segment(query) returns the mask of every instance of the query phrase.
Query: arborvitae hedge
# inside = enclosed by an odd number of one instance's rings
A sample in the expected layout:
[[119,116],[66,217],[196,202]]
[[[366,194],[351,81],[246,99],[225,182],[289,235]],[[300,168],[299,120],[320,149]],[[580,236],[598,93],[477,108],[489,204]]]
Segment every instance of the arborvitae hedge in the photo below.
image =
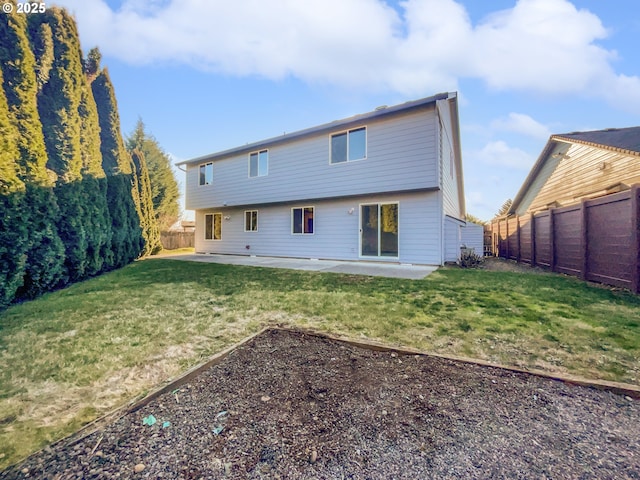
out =
[[102,153],[100,147],[100,128],[97,108],[90,85],[92,77],[84,73],[81,85],[81,97],[79,112],[81,124],[80,139],[82,166],[83,205],[85,205],[85,219],[87,235],[87,253],[86,274],[91,277],[101,272],[111,261],[112,222],[107,203],[107,181],[102,165]]
[[[16,14],[0,15],[0,177],[0,310],[15,301],[34,298],[43,293],[126,264],[139,257],[145,243],[142,236],[141,219],[136,207],[141,182],[133,183],[132,160],[124,148],[113,88],[105,70],[98,74],[100,55],[94,48],[88,62],[84,62],[75,21],[64,9],[52,8],[43,14],[20,15]],[[85,69],[88,64],[94,68],[93,73]]]
[[[5,228],[15,228],[26,235],[26,242],[19,242],[8,244],[16,260],[4,266],[12,271],[7,274],[15,280],[17,287],[15,298],[32,298],[58,285],[62,274],[63,256],[63,246],[57,231],[58,208],[56,199],[51,188],[53,181],[46,168],[47,158],[42,128],[37,106],[37,95],[38,89],[35,71],[35,60],[27,34],[27,16],[15,14],[2,14],[0,18],[0,66],[4,79],[3,88],[8,106],[8,119],[17,132],[18,155],[14,160],[18,177],[26,184],[24,195],[13,194],[12,198],[3,198],[3,203],[5,222],[20,218],[21,225],[12,227],[9,223]],[[4,305],[14,299],[5,298]]]
[[[9,110],[3,88],[0,88],[0,308],[8,304],[13,298],[17,290],[21,285],[26,263],[26,255],[28,237],[26,228],[22,216],[25,186],[18,176],[16,159],[20,156],[17,144],[17,131],[9,120]],[[0,69],[0,87],[3,83],[2,71]]]
[[113,254],[111,267],[119,267],[125,265],[140,255],[144,245],[140,220],[134,199],[139,195],[136,187],[134,189],[131,157],[125,149],[122,137],[115,93],[106,67],[96,77],[91,85],[98,112],[100,127],[102,161],[103,168],[107,176],[107,199],[112,219],[112,236],[111,249]]

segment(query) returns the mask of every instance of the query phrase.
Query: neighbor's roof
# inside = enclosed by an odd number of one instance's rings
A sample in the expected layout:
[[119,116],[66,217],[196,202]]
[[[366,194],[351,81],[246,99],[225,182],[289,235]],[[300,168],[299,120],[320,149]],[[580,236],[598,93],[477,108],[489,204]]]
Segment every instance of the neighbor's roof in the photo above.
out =
[[607,148],[628,153],[640,154],[640,127],[631,127],[627,128],[611,128],[603,130],[583,132],[576,132],[565,134],[553,135],[551,139],[567,140],[594,146]]
[[577,143],[631,155],[640,156],[640,126],[635,127],[621,128],[610,128],[602,130],[582,132],[573,132],[565,134],[555,134],[550,137],[546,145],[514,199],[507,215],[514,214],[530,188],[556,146],[557,142],[562,142]]
[[438,101],[456,97],[456,93],[440,93],[433,96],[389,107],[387,106],[378,107],[374,111],[354,116],[313,127],[245,145],[227,150],[214,153],[187,160],[176,164],[177,166],[199,163],[203,161],[209,161],[263,148],[277,144],[327,131],[335,130],[355,123],[359,123],[373,119],[434,104]]

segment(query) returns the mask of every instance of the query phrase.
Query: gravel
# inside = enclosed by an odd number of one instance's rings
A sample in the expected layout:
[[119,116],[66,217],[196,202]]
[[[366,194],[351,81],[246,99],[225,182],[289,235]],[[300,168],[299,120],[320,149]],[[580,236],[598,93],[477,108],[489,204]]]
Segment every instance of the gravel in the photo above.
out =
[[470,479],[496,478],[515,479],[636,479],[640,478],[640,402],[630,397],[512,371],[427,356],[364,349],[309,333],[276,329],[267,331],[234,350],[221,361],[174,390],[165,393],[83,437],[76,436],[55,444],[0,473],[0,479],[330,479],[413,479],[417,478]]

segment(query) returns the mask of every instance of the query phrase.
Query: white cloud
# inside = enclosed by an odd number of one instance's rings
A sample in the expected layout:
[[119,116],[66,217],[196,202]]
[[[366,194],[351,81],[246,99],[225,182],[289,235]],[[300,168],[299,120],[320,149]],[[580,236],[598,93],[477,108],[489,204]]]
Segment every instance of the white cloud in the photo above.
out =
[[525,114],[515,113],[511,112],[506,118],[502,118],[495,120],[491,123],[491,127],[496,130],[514,132],[535,138],[545,140],[552,134],[548,127],[538,122],[531,117]]
[[596,95],[618,106],[640,109],[640,77],[617,74],[611,65],[617,54],[596,44],[609,34],[598,17],[586,10],[578,9],[567,0],[519,0],[513,8],[497,12],[473,26],[464,6],[453,0],[405,0],[395,9],[382,0],[236,0],[232,2],[225,0],[125,0],[119,11],[112,11],[103,0],[56,0],[76,14],[84,46],[99,45],[104,54],[137,64],[161,62],[186,64],[199,69],[240,76],[256,75],[277,79],[290,75],[309,81],[380,90],[392,90],[409,96],[457,89],[458,78],[477,78],[496,90],[520,90],[539,93]]
[[528,170],[533,164],[535,159],[531,155],[520,149],[509,146],[506,142],[501,140],[490,142],[480,151],[471,155],[487,165],[499,166],[514,169],[521,169]]
[[520,0],[513,9],[497,12],[477,27],[474,38],[479,55],[474,57],[476,61],[476,73],[492,87],[499,89],[521,89],[552,93],[568,93],[586,90],[605,71],[611,71],[609,61],[613,59],[613,54],[593,43],[606,37],[607,33],[598,17],[585,10],[577,10],[575,6],[566,0]]

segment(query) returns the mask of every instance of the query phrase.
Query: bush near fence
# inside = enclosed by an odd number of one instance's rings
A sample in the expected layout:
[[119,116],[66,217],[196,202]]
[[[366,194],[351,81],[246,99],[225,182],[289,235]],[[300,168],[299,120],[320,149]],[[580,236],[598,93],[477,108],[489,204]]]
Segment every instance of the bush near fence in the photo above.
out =
[[163,249],[171,250],[183,248],[193,248],[195,245],[195,232],[183,232],[168,231],[164,232],[161,232],[161,242]]
[[640,293],[640,185],[634,185],[631,190],[581,202],[575,205],[552,209],[534,214],[498,218],[491,223],[494,254],[500,257],[549,268],[553,271],[576,276],[586,280],[627,288],[636,293]]

